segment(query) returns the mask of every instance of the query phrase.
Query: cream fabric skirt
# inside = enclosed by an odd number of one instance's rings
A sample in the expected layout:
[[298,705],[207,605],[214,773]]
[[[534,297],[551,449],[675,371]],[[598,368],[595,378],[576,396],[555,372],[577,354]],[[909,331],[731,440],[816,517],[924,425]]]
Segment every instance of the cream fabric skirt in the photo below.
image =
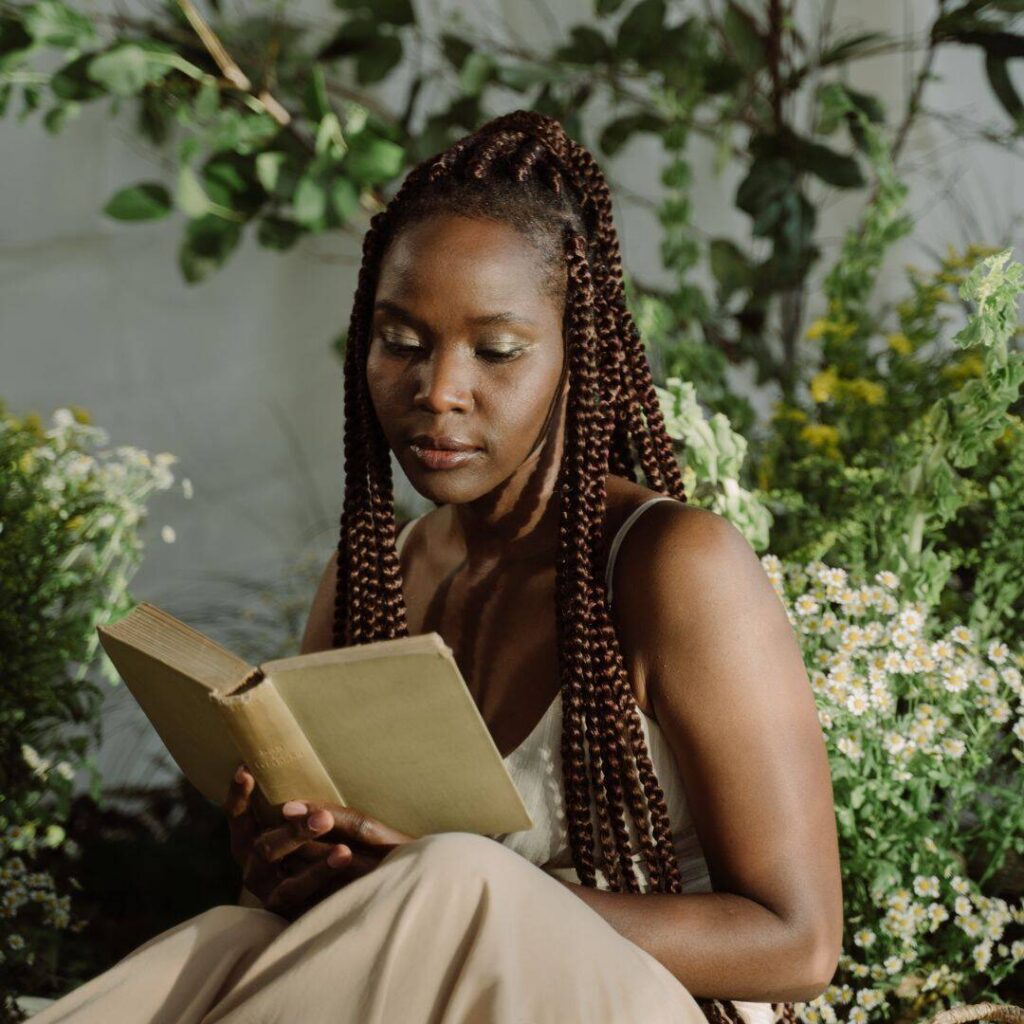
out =
[[103,973],[31,1018],[34,1024],[473,1024],[708,1024],[691,994],[660,962],[620,934],[573,893],[532,863],[491,839],[467,833],[451,832],[427,836],[392,851],[375,870],[328,896],[292,923],[263,909],[220,905],[156,936]]

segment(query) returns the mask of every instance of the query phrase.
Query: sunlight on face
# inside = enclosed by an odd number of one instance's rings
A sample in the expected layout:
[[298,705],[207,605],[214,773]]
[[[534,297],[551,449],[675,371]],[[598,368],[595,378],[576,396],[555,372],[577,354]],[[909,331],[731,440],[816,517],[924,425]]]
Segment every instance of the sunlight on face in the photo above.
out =
[[[522,234],[501,222],[451,215],[439,215],[404,228],[384,256],[374,307],[367,372],[371,400],[389,444],[416,491],[438,503],[459,503],[475,499],[503,483],[520,467],[541,437],[563,368],[563,298],[548,294],[548,270],[538,249]],[[412,441],[418,435],[451,438],[474,448],[469,453],[444,455],[419,451]]]

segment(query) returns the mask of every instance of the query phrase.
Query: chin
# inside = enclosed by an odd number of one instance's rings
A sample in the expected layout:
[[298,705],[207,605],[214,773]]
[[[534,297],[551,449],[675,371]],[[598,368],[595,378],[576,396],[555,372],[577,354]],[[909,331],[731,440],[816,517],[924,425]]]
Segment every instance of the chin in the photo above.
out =
[[411,485],[424,498],[436,504],[463,504],[476,499],[493,490],[493,485],[481,481],[479,474],[472,472],[468,469],[438,470],[426,470],[420,465],[407,466],[403,463],[402,468]]

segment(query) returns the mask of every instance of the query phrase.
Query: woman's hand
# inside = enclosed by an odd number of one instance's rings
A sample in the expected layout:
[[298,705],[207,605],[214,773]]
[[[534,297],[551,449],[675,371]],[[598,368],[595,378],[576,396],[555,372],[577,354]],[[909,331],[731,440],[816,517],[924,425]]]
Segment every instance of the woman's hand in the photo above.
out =
[[281,808],[287,823],[261,830],[249,803],[255,787],[255,778],[242,765],[235,776],[224,807],[229,823],[232,856],[243,869],[243,886],[259,898],[265,908],[292,920],[341,887],[374,869],[390,851],[414,838],[351,808],[330,804],[290,801]]

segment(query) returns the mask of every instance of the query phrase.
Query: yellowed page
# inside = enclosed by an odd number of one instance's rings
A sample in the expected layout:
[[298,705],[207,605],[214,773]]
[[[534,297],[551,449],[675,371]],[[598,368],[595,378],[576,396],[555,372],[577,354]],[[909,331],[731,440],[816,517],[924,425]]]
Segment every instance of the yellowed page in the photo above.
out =
[[443,831],[468,831],[488,835],[532,828],[530,817],[449,650],[437,633],[269,662],[261,667],[289,708],[348,804],[414,836]]

